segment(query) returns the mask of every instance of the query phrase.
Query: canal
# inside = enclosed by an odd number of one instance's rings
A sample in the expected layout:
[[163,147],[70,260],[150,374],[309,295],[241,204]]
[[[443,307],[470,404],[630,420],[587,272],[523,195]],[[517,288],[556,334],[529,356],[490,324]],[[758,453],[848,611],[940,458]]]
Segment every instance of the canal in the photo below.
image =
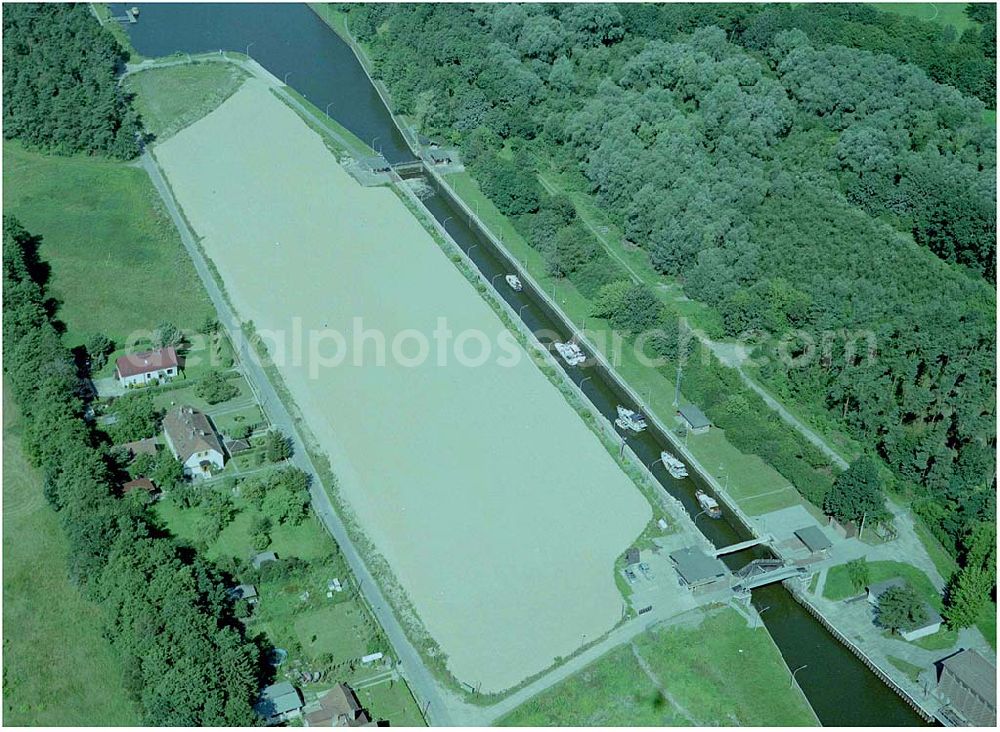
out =
[[[349,46],[304,4],[159,4],[139,3],[139,23],[124,25],[136,50],[145,57],[224,50],[247,53],[277,77],[288,79],[286,83],[367,143],[380,150],[391,163],[415,158]],[[877,678],[798,603],[784,587],[778,584],[754,590],[752,600],[790,669],[806,666],[795,677],[822,723],[828,726],[922,726],[923,721],[906,703]],[[464,214],[438,193],[423,201],[432,214],[468,254],[489,281],[509,271],[489,240],[470,226]],[[664,489],[679,500],[693,518],[702,511],[694,495],[696,489],[712,490],[696,476],[677,481],[657,461],[662,450],[672,451],[665,437],[652,428],[628,439],[628,446],[651,470]],[[601,413],[614,420],[617,404],[637,406],[597,369],[563,368]],[[527,286],[521,294],[502,286],[498,291],[534,333],[559,333],[563,341],[571,337]],[[740,523],[700,516],[695,524],[716,548],[750,538]],[[766,551],[759,548],[725,557],[728,566],[736,569]],[[122,15],[125,4],[111,4],[115,15]],[[788,683],[787,679],[772,679],[771,683]]]

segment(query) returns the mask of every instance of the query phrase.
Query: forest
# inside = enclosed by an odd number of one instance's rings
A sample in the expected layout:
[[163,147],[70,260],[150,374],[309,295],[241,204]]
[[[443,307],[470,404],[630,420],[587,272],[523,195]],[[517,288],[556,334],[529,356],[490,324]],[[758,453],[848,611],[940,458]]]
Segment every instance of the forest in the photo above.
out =
[[33,148],[66,154],[74,153],[103,154],[127,160],[138,154],[138,135],[140,128],[135,111],[118,89],[117,74],[125,59],[125,53],[114,38],[99,26],[86,4],[28,3],[5,4],[3,15],[3,125],[5,138],[16,138]]
[[[995,515],[995,331],[996,145],[986,109],[995,109],[995,7],[969,6],[979,25],[958,36],[947,28],[854,5],[403,5],[340,5],[393,96],[393,104],[424,133],[457,144],[482,189],[546,258],[552,273],[568,277],[588,298],[610,298],[623,274],[575,219],[571,203],[542,189],[535,175],[541,164],[580,171],[597,203],[660,272],[682,283],[685,293],[720,313],[723,337],[756,332],[761,354],[805,350],[805,344],[784,337],[803,333],[832,343],[824,357],[789,368],[773,357],[760,375],[783,398],[819,408],[892,470],[896,485],[943,543],[958,555],[971,532]],[[826,489],[795,482],[816,503]]]

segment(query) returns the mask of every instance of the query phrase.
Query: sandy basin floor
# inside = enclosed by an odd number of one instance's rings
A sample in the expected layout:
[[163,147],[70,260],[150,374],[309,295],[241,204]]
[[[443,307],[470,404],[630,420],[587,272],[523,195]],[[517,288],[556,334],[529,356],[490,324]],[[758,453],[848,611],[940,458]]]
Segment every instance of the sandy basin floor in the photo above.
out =
[[[428,631],[447,655],[449,668],[458,679],[490,692],[507,689],[615,625],[624,605],[613,578],[613,563],[652,517],[646,501],[558,392],[525,356],[516,367],[500,366],[494,356],[483,366],[438,365],[433,339],[431,357],[421,366],[375,365],[371,343],[366,364],[357,367],[349,354],[343,364],[311,376],[308,358],[286,360],[279,368],[307,422],[327,452],[358,521],[386,559]],[[220,272],[239,314],[264,329],[291,331],[297,318],[305,331],[327,327],[343,331],[350,347],[352,318],[363,316],[364,328],[382,330],[389,340],[403,329],[415,328],[430,337],[441,316],[456,335],[466,329],[482,330],[495,345],[504,326],[390,189],[362,189],[345,173],[317,135],[255,79],[250,81],[214,112],[157,147],[157,155],[188,218]],[[321,351],[329,356],[336,350],[331,341]],[[410,356],[417,350],[411,341],[403,351]]]

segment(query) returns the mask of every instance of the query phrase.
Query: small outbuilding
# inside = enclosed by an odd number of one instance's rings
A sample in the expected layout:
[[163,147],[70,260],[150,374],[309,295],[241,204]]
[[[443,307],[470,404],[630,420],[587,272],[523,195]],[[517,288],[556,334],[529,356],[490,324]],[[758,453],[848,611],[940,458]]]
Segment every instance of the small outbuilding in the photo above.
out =
[[626,566],[632,566],[638,564],[640,561],[640,550],[636,547],[630,547],[625,554],[625,558]]
[[708,431],[712,425],[707,417],[696,405],[688,404],[679,408],[678,413],[682,420],[688,431],[695,434],[700,434]]
[[278,557],[274,552],[268,551],[259,553],[251,557],[251,562],[255,569],[260,569],[261,566],[267,563],[277,561]]
[[794,534],[806,547],[810,552],[815,553],[827,550],[832,547],[832,543],[819,527],[815,526],[809,526],[795,531]]
[[[937,611],[928,603],[924,603],[925,615],[925,620],[912,628],[906,629],[900,629],[900,634],[906,641],[914,641],[920,638],[934,634],[940,630],[943,620]],[[887,591],[894,588],[901,588],[909,585],[903,578],[896,577],[868,586],[867,600],[873,607],[877,608],[879,604],[879,598]]]
[[276,725],[300,717],[302,713],[303,702],[298,691],[291,683],[284,681],[267,686],[262,690],[257,702],[254,706],[254,711],[265,720],[266,725]]
[[725,576],[727,572],[726,568],[722,561],[705,553],[696,547],[689,547],[671,553],[670,558],[674,563],[678,573],[685,584],[692,587],[712,582]]
[[138,491],[145,492],[151,498],[156,498],[160,492],[154,483],[148,477],[141,477],[136,479],[125,482],[122,486],[122,494],[126,495],[134,491]]
[[948,700],[950,710],[956,713],[959,721],[969,726],[992,728],[996,727],[996,703],[997,695],[996,682],[997,670],[991,663],[976,651],[971,649],[965,649],[939,662],[940,672],[937,691]]
[[362,169],[370,173],[389,173],[392,168],[391,164],[381,155],[361,157],[358,162]]
[[227,596],[231,601],[245,600],[250,604],[256,604],[259,599],[256,587],[251,584],[243,584],[230,588],[227,592]]

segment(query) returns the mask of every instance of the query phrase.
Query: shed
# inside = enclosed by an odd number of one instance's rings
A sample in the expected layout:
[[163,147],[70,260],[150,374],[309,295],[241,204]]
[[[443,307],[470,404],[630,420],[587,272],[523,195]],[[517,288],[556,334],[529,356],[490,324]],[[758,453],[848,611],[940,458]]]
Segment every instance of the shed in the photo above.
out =
[[626,566],[630,566],[638,564],[640,561],[640,550],[636,547],[631,547],[626,551],[625,556]]
[[359,158],[358,162],[362,168],[369,172],[376,173],[388,173],[391,169],[391,165],[383,156],[378,155]]
[[259,553],[251,557],[251,562],[255,569],[259,569],[264,564],[271,562],[277,561],[278,557],[274,552],[267,551]]
[[726,568],[722,561],[705,553],[693,546],[670,553],[670,558],[674,563],[681,578],[688,586],[695,586],[713,581],[726,575]]
[[291,683],[284,681],[267,686],[262,690],[257,702],[254,706],[254,711],[265,720],[268,725],[274,725],[300,716],[303,703],[298,691]]
[[819,527],[815,526],[808,526],[795,531],[795,536],[813,553],[825,550],[832,547],[832,543]]
[[937,688],[940,693],[947,698],[952,709],[969,725],[983,727],[996,727],[996,668],[986,659],[976,651],[971,649],[965,649],[940,662],[941,670]]
[[709,430],[711,423],[705,414],[695,405],[689,404],[681,407],[678,412],[689,431],[698,434],[703,433]]
[[229,599],[234,601],[239,600],[245,600],[252,605],[258,603],[258,594],[255,586],[251,584],[241,584],[228,590],[227,595]]

